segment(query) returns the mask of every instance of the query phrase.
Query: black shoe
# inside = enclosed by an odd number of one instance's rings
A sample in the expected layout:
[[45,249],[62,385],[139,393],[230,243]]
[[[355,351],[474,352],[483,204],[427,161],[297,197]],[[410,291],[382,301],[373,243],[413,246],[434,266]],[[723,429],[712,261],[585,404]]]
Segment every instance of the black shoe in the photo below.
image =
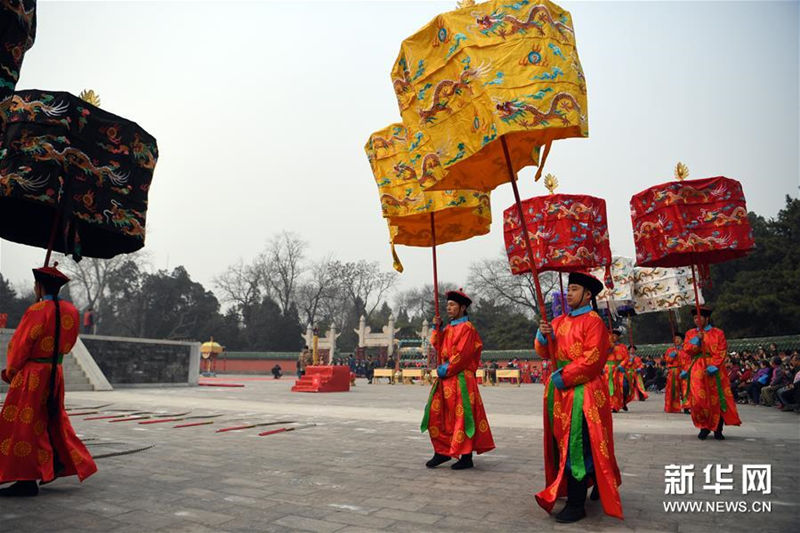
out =
[[627,405],[625,405],[622,407],[623,411],[628,412],[628,408]]
[[620,410],[614,409],[612,409],[612,413],[618,413],[619,411]]
[[595,483],[592,489],[590,496],[590,500],[592,501],[596,501],[600,498],[597,481],[595,481]]
[[702,440],[706,440],[706,439],[711,432],[710,430],[703,428],[705,429],[701,429],[698,435],[698,439]]
[[435,453],[433,457],[428,461],[426,463],[426,467],[430,468],[434,468],[452,459],[451,457],[441,454]]
[[6,488],[0,489],[0,497],[28,497],[37,496],[39,491],[36,481],[19,481]]
[[460,459],[456,463],[451,466],[451,469],[456,470],[460,470],[464,469],[473,468],[472,453],[462,455]]
[[686,408],[684,410],[683,408],[683,413],[689,415],[690,413],[690,409]]
[[567,502],[565,508],[555,516],[556,521],[562,523],[570,523],[578,521],[586,517],[585,507],[586,493],[588,481],[586,477],[581,481],[577,481],[572,475],[568,475],[567,480]]
[[571,507],[568,503],[562,511],[555,515],[555,520],[560,523],[573,523],[578,521],[586,517],[586,513],[583,506],[579,507]]
[[724,423],[722,419],[721,418],[716,429],[714,432],[714,438],[717,440],[725,440],[725,438],[722,433]]

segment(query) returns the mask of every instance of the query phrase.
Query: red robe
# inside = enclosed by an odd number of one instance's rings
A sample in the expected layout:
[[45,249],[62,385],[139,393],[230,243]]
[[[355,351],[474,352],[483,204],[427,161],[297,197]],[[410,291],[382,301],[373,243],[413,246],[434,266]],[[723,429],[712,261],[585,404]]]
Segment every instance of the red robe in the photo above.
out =
[[[64,383],[62,366],[58,364],[55,385],[55,396],[59,410],[53,419],[48,415],[47,404],[55,337],[55,305],[51,298],[31,305],[23,316],[8,346],[6,370],[1,371],[3,380],[11,384],[0,415],[0,483],[24,480],[36,480],[51,481],[54,477],[77,475],[81,481],[96,472],[97,468],[89,452],[75,434],[64,408]],[[79,323],[78,311],[70,302],[59,300],[61,319],[58,350],[61,355],[70,352],[77,339]],[[53,466],[53,447],[64,470],[55,473]]]
[[[681,405],[682,409],[690,409],[691,405],[690,404],[688,390],[688,379],[682,379],[681,381],[682,401]],[[680,365],[682,370],[688,370],[691,363],[691,358],[681,346],[679,353]]]
[[480,454],[493,450],[495,446],[475,376],[475,371],[479,368],[482,349],[482,342],[478,333],[466,317],[451,322],[441,334],[436,330],[432,333],[431,344],[438,355],[438,364],[449,363],[446,376],[435,381],[432,387],[422,424],[422,431],[428,431],[436,453],[453,457],[473,452]]
[[648,396],[645,390],[642,378],[638,371],[645,366],[639,356],[632,356],[629,354],[626,359],[619,364],[625,369],[625,373],[628,381],[628,395],[623,402],[626,404],[637,398],[637,392],[639,401],[647,400]]
[[[708,325],[705,330],[702,346],[698,334],[700,329],[694,328],[687,332],[684,343],[684,351],[692,358],[686,369],[689,373],[689,398],[692,419],[695,426],[701,429],[716,430],[721,416],[726,425],[741,425],[725,365],[727,354],[727,342],[722,330]],[[716,375],[708,375],[707,368],[712,365],[718,368]]]
[[603,379],[608,384],[611,406],[612,411],[619,411],[622,407],[624,402],[623,395],[623,372],[618,370],[620,363],[627,359],[628,353],[627,348],[622,343],[615,343],[609,354],[603,373]]
[[[608,334],[603,320],[587,306],[555,318],[552,324],[555,334],[555,347],[538,332],[535,343],[537,353],[561,371],[551,374],[549,382],[545,389],[544,406],[544,450],[547,487],[535,495],[540,506],[550,513],[558,496],[566,495],[567,476],[566,467],[570,447],[578,452],[569,454],[572,473],[576,478],[581,469],[580,464],[586,465],[582,450],[582,418],[586,421],[592,461],[601,501],[606,514],[619,518],[623,517],[618,487],[621,483],[620,473],[614,454],[613,429],[608,386],[602,375],[609,351]],[[564,390],[555,387],[557,379],[564,383]],[[578,446],[571,446],[571,435],[577,442]]]
[[523,362],[521,366],[522,383],[528,384],[532,383],[531,374],[531,363]]
[[664,359],[667,363],[667,371],[665,391],[665,399],[664,412],[673,413],[681,412],[683,408],[683,402],[685,381],[680,378],[680,374],[683,369],[683,364],[685,360],[685,354],[682,349],[672,346],[665,351]]
[[541,379],[542,383],[546,386],[549,380],[550,375],[552,372],[551,364],[549,363],[547,359],[544,359],[541,366]]

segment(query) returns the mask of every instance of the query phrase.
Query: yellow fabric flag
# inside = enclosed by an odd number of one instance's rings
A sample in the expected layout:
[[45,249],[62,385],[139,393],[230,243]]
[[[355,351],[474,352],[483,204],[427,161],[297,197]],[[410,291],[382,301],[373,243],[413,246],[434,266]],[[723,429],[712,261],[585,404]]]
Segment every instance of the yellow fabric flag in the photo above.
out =
[[511,179],[499,138],[505,136],[514,172],[539,162],[539,148],[557,139],[588,136],[587,99],[585,79],[578,56],[570,13],[548,0],[494,0],[441,14],[404,42],[392,71],[392,78],[403,122],[408,131],[410,160],[421,184],[428,190],[463,188],[488,191]]
[[[409,161],[405,128],[400,124],[394,124],[371,135],[365,147],[379,192],[382,214],[388,221],[391,243],[412,246],[425,247],[463,240],[489,232],[491,223],[490,198],[488,193],[470,190],[425,191],[418,182],[416,173]],[[402,267],[392,246],[395,268],[402,272]],[[432,222],[436,231],[434,243],[432,229]]]

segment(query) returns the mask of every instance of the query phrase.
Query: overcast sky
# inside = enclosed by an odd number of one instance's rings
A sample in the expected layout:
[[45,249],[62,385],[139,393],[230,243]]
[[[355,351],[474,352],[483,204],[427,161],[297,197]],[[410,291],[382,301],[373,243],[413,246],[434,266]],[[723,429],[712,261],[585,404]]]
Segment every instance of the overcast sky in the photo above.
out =
[[[158,139],[160,155],[149,196],[146,247],[156,268],[185,266],[194,279],[213,289],[211,279],[240,258],[250,261],[273,233],[287,228],[308,241],[311,258],[331,253],[345,260],[372,259],[391,269],[386,225],[380,215],[377,191],[363,147],[370,133],[400,119],[389,75],[401,41],[439,13],[455,8],[454,2],[39,2],[37,40],[26,56],[18,89],[37,88],[77,93],[88,87],[99,93],[103,108],[135,121]],[[560,178],[560,192],[592,194],[606,199],[613,253],[634,256],[628,200],[635,192],[670,179],[677,160],[687,163],[694,178],[722,175],[742,181],[749,209],[771,218],[784,204],[785,195],[797,196],[800,179],[799,2],[583,2],[561,2],[573,15],[579,55],[587,78],[590,138],[555,142],[545,169]],[[494,221],[489,235],[439,247],[440,279],[463,285],[471,260],[498,255],[502,248],[502,211],[514,201],[510,186],[504,184],[492,194]],[[0,240],[0,272],[18,285],[30,285],[30,269],[43,261],[43,251]],[[431,281],[430,250],[397,247],[404,264],[403,288]],[[523,198],[547,193],[530,168],[523,171],[520,187]]]

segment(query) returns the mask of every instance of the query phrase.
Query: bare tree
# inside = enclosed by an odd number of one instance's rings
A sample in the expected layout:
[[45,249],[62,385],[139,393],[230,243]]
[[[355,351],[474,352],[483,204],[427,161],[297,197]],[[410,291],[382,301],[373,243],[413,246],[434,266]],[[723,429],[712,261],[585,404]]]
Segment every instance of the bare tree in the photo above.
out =
[[303,325],[316,325],[320,320],[335,321],[333,316],[324,316],[333,310],[334,301],[338,300],[339,288],[333,268],[334,261],[331,255],[313,264],[306,270],[307,276],[297,285],[296,294],[296,301],[301,318],[304,322]]
[[[493,259],[484,259],[471,264],[468,284],[472,287],[476,296],[492,300],[498,303],[509,305],[529,316],[540,316],[532,274],[515,275],[511,273],[505,253],[500,257]],[[558,272],[545,272],[540,274],[539,279],[543,293],[543,298],[547,298],[550,293],[558,290],[559,284]]]
[[226,303],[232,303],[239,313],[241,318],[246,322],[249,311],[258,303],[261,297],[260,276],[258,269],[251,265],[246,264],[240,259],[238,263],[232,265],[223,273],[215,277],[213,281],[215,285],[222,293],[222,301]]
[[259,279],[263,292],[275,300],[284,316],[294,300],[298,281],[304,270],[303,260],[307,243],[291,232],[283,231],[270,240],[265,251],[260,254],[254,263],[253,267],[258,273]]
[[[409,289],[401,292],[397,295],[395,303],[398,310],[405,310],[411,319],[426,319],[430,321],[434,314],[434,297],[432,284],[423,285],[425,286]],[[459,289],[456,284],[445,282],[439,282],[439,291],[440,314],[445,315],[446,298],[445,295],[447,291]]]
[[132,254],[119,255],[109,259],[84,258],[79,262],[63,256],[61,266],[72,279],[71,288],[71,293],[80,307],[92,308],[97,312],[98,322],[102,322],[104,312],[108,310],[107,300],[109,284],[114,277],[119,275],[119,269],[125,261],[132,260],[138,263],[143,263],[147,261],[148,257],[144,251]]
[[368,262],[363,259],[356,262],[348,262],[334,261],[331,266],[333,273],[349,303],[355,306],[357,313],[364,316],[368,319],[384,300],[384,296],[394,287],[398,275],[394,272],[381,272],[377,262]]

